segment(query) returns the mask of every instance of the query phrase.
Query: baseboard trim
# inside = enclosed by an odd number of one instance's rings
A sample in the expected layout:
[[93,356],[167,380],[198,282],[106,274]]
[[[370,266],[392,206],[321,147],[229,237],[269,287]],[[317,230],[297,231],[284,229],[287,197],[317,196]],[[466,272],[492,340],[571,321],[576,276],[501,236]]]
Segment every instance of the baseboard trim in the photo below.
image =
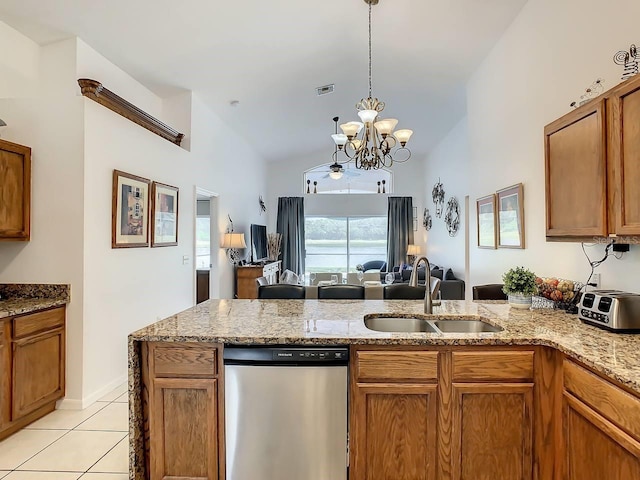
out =
[[94,403],[124,383],[127,382],[128,376],[125,374],[106,385],[93,393],[81,399],[67,398],[66,397],[58,401],[56,405],[56,409],[65,410],[81,410],[86,408]]

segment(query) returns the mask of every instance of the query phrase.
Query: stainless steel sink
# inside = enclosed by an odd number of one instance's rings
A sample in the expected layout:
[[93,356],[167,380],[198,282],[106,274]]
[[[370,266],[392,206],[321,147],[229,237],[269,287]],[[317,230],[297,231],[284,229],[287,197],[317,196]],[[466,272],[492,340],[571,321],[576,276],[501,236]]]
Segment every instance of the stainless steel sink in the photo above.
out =
[[414,317],[381,316],[373,315],[366,315],[364,321],[365,327],[371,330],[386,332],[405,332],[409,333],[413,332],[436,333],[472,333],[495,332],[503,331],[502,327],[492,325],[481,320],[471,319],[429,319]]
[[437,329],[444,333],[470,333],[493,332],[498,332],[503,330],[503,327],[495,326],[479,320],[435,320],[433,323]]
[[423,319],[417,318],[391,317],[372,317],[368,318],[365,318],[364,322],[366,327],[371,330],[386,332],[415,332],[438,333],[432,324]]

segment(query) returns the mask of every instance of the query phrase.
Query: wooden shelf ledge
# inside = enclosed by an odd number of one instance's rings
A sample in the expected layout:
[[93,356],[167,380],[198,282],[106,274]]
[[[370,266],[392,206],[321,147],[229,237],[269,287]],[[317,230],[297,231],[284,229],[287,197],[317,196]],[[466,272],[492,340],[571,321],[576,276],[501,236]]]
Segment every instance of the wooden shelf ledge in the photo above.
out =
[[169,141],[179,146],[185,134],[183,134],[174,129],[117,95],[103,86],[100,82],[90,79],[78,79],[82,95],[93,100],[120,115],[143,127]]

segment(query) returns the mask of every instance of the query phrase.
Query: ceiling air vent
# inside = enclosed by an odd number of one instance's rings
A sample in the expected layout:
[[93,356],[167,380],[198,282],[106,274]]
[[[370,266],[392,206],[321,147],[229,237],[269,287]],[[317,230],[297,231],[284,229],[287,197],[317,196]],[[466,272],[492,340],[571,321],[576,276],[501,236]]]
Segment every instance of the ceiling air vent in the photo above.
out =
[[319,87],[316,88],[317,94],[319,96],[329,94],[334,92],[335,84],[331,84]]

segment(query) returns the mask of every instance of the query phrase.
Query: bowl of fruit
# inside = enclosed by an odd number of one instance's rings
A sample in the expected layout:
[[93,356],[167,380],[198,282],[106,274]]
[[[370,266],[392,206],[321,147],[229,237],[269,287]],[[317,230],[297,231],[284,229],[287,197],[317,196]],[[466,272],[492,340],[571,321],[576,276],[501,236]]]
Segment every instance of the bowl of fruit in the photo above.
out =
[[576,297],[583,286],[583,283],[552,277],[547,278],[543,277],[537,277],[535,281],[536,282],[537,294],[533,306],[540,308],[553,308],[566,309],[578,300]]

